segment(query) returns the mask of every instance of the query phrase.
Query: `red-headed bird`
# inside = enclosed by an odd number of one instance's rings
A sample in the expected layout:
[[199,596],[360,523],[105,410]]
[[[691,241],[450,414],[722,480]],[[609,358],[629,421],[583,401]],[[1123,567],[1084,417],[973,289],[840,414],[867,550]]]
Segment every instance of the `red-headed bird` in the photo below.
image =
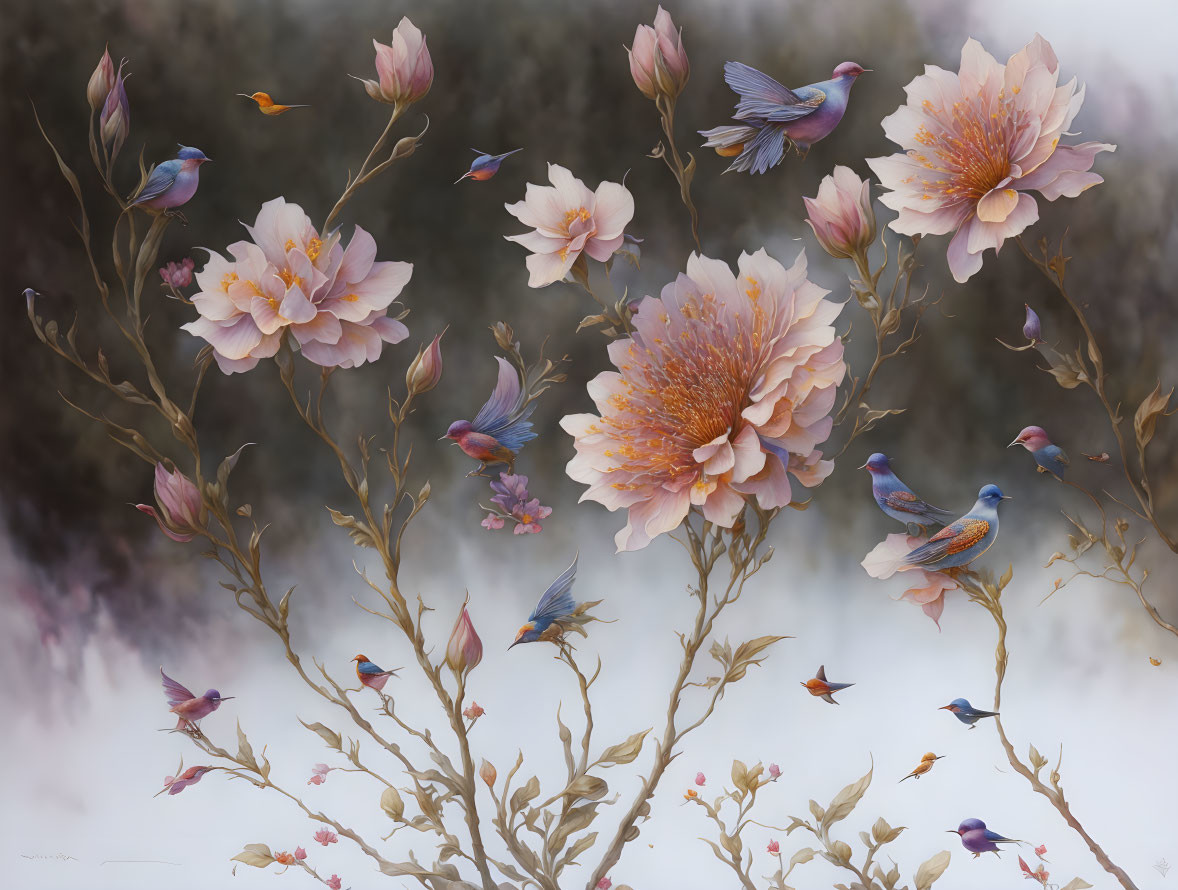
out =
[[352,659],[356,663],[356,673],[361,685],[378,691],[382,690],[389,677],[394,675],[398,669],[385,671],[372,662],[363,654],[359,654]]
[[811,695],[819,697],[832,704],[838,704],[831,694],[854,685],[853,683],[829,683],[825,675],[824,666],[820,666],[815,677],[801,684],[806,688]]
[[496,356],[499,367],[497,383],[491,396],[478,412],[473,421],[459,420],[452,423],[444,436],[458,444],[465,454],[481,462],[479,468],[467,476],[485,476],[484,471],[489,464],[506,463],[508,474],[514,473],[514,461],[525,443],[537,437],[528,419],[536,406],[525,390],[521,373],[506,359]]
[[209,689],[201,696],[196,696],[188,689],[165,674],[161,665],[160,670],[164,691],[172,713],[176,714],[179,718],[175,729],[198,730],[197,723],[206,716],[216,710],[223,701],[235,698],[231,696],[224,697],[215,689]]

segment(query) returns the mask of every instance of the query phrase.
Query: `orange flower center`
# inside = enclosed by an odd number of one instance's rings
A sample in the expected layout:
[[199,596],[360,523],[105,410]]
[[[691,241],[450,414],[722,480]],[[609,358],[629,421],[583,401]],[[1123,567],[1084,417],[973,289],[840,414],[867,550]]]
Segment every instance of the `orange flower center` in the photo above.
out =
[[223,290],[227,291],[230,285],[234,282],[238,280],[238,275],[234,272],[230,271],[224,275],[221,280],[221,286]]

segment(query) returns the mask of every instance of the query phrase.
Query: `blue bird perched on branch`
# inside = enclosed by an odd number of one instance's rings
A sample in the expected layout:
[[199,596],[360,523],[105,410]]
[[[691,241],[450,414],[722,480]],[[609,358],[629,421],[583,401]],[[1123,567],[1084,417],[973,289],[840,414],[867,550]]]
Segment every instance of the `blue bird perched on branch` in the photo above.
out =
[[996,485],[988,484],[979,491],[978,500],[969,512],[934,535],[924,544],[911,551],[904,559],[905,564],[935,570],[965,566],[988,550],[996,538],[998,531],[997,505],[1007,498]]

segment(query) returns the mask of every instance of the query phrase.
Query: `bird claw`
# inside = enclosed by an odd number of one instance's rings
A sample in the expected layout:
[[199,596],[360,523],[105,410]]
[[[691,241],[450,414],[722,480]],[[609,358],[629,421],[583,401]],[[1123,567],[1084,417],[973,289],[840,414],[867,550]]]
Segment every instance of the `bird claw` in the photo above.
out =
[[164,213],[165,216],[177,219],[181,224],[187,227],[188,223],[186,216],[181,211],[172,209],[173,210],[165,210]]

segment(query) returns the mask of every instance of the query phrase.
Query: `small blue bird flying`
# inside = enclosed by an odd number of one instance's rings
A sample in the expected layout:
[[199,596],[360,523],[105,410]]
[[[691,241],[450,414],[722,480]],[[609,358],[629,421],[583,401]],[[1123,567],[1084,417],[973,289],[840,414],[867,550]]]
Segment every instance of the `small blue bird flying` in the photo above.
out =
[[948,710],[962,723],[968,725],[970,729],[975,728],[975,724],[982,718],[999,716],[999,712],[991,712],[975,708],[965,698],[957,698],[947,705],[938,708]]
[[1008,499],[995,484],[987,484],[979,492],[978,499],[972,509],[964,516],[950,524],[934,535],[924,544],[911,551],[904,559],[905,564],[936,570],[967,565],[988,550],[996,538],[999,528],[997,506],[1003,500]]
[[740,96],[733,119],[740,123],[698,132],[706,139],[704,146],[713,148],[723,157],[737,156],[725,172],[747,172],[763,174],[782,161],[788,140],[803,156],[814,143],[829,135],[842,119],[848,104],[850,90],[859,75],[868,70],[853,62],[843,62],[834,69],[831,79],[792,90],[758,70],[739,62],[729,61],[724,65],[725,81]]
[[1040,472],[1049,473],[1062,480],[1065,469],[1070,465],[1068,455],[1057,445],[1053,444],[1043,428],[1036,426],[1029,426],[1024,428],[1008,446],[1021,445],[1033,456]]
[[571,564],[549,587],[541,597],[525,623],[519,630],[509,649],[518,644],[542,641],[558,643],[562,642],[565,634],[571,631],[586,635],[584,625],[595,619],[586,612],[601,601],[578,603],[574,600],[571,591],[575,578],[579,556]]
[[155,210],[169,210],[183,205],[193,197],[198,187],[200,166],[211,160],[199,149],[181,145],[176,159],[161,163],[153,169],[142,189],[129,200],[129,206],[140,206]]
[[478,181],[490,180],[497,172],[503,160],[513,154],[523,150],[519,148],[499,155],[492,155],[477,149],[471,149],[478,155],[472,163],[470,169],[455,181],[454,185],[466,178]]
[[499,367],[496,387],[488,400],[478,412],[473,421],[459,420],[452,423],[443,438],[451,439],[469,456],[481,462],[479,468],[467,475],[481,476],[489,464],[500,463],[507,464],[507,473],[514,473],[514,464],[517,454],[527,442],[537,437],[528,419],[534,410],[536,404],[529,396],[522,373],[504,358],[496,356]]
[[871,475],[873,496],[877,504],[886,515],[907,525],[925,526],[934,524],[943,525],[945,521],[942,517],[951,516],[951,512],[931,505],[917,497],[892,471],[889,458],[881,453],[874,453],[860,469],[866,468]]
[[998,844],[1005,843],[1023,844],[1025,841],[1005,837],[988,829],[983,821],[975,818],[970,818],[962,821],[957,829],[949,829],[947,833],[955,833],[960,837],[964,848],[974,854],[974,858],[978,858],[983,852],[993,852],[998,855]]

